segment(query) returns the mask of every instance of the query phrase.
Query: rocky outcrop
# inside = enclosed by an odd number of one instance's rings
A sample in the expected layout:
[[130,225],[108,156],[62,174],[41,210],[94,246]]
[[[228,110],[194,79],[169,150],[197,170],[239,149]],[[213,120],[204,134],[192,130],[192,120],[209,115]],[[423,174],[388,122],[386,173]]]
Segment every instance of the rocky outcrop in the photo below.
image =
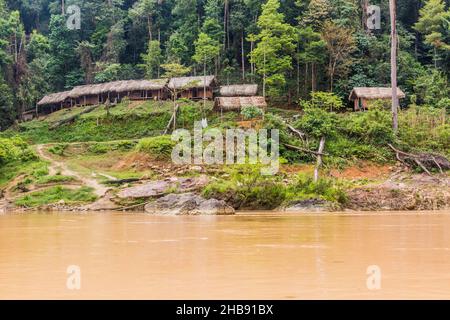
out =
[[291,203],[280,209],[282,211],[294,213],[296,212],[303,213],[329,212],[334,210],[333,204],[323,200],[317,199],[310,199]]
[[145,211],[150,214],[173,215],[231,215],[235,213],[234,209],[226,204],[225,202],[214,199],[207,200],[200,196],[193,193],[184,193],[182,194],[169,194],[145,206]]
[[120,198],[145,198],[158,197],[174,191],[181,192],[188,192],[200,189],[205,186],[206,186],[209,180],[207,176],[199,176],[201,177],[185,178],[178,178],[176,177],[163,180],[154,181],[140,185],[124,189],[120,191],[117,195]]
[[348,202],[346,207],[353,210],[372,211],[382,211],[423,210],[442,210],[450,208],[450,180],[446,175],[434,176],[430,176],[422,174],[417,175],[401,175],[393,177],[379,185],[370,185],[353,189],[348,192]]

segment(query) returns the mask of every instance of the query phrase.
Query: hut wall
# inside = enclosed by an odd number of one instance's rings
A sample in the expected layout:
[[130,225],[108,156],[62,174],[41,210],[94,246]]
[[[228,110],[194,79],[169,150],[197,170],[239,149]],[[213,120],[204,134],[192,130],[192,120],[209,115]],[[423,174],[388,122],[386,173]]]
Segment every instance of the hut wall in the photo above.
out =
[[[192,89],[185,90],[181,92],[178,94],[179,98],[182,98],[196,100],[196,99],[200,100],[204,99],[204,89],[202,88],[190,88]],[[206,99],[211,100],[213,99],[213,91],[211,87],[207,87],[206,90]]]

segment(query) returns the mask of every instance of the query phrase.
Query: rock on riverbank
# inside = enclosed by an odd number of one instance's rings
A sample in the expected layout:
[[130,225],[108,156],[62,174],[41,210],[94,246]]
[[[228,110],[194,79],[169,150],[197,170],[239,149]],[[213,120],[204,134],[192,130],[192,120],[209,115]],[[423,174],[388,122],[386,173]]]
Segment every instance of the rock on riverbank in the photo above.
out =
[[145,206],[145,211],[150,214],[173,215],[232,215],[236,212],[232,207],[228,206],[225,202],[214,199],[207,200],[200,196],[193,193],[184,193],[182,194],[169,194]]

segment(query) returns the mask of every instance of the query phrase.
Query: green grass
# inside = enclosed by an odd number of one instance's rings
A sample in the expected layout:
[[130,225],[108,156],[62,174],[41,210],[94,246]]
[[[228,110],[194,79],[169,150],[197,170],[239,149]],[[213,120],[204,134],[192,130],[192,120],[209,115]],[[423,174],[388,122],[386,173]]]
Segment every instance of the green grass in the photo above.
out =
[[59,186],[56,186],[42,191],[38,191],[25,196],[15,201],[15,204],[22,207],[37,207],[45,205],[58,203],[59,201],[63,200],[65,204],[70,205],[76,205],[88,203],[95,201],[97,198],[93,193],[93,188],[82,187],[76,190],[73,190]]
[[48,163],[43,161],[36,160],[36,161],[21,162],[19,161],[12,162],[5,165],[0,168],[0,189],[6,185],[13,179],[18,176],[23,174],[26,175],[31,175],[35,177],[43,176],[48,174]]
[[166,135],[167,136],[161,136],[141,139],[136,147],[137,151],[149,154],[151,156],[159,160],[169,159],[171,155],[173,147],[175,146],[175,142],[171,140],[171,137]]
[[55,176],[43,176],[38,179],[37,178],[36,184],[41,185],[56,183],[71,182],[76,180],[76,178],[71,176],[57,175],[53,175]]

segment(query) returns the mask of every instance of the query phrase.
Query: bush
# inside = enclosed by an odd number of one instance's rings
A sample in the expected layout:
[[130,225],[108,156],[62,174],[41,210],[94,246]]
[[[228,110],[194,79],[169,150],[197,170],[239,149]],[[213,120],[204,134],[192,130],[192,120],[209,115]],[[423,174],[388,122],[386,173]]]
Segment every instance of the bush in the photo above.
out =
[[388,111],[377,109],[373,109],[366,112],[361,112],[349,114],[341,118],[340,125],[342,132],[350,138],[369,144],[376,145],[382,145],[384,146],[388,143],[392,143],[394,138],[392,127],[391,113]]
[[171,140],[171,136],[160,136],[156,137],[146,138],[140,140],[137,146],[137,150],[148,154],[155,157],[156,159],[161,160],[169,159],[171,156],[172,150],[175,145],[175,142]]
[[66,149],[67,149],[68,145],[69,144],[62,143],[64,144],[57,144],[52,146],[47,150],[51,153],[56,155],[63,156]]
[[246,106],[242,108],[241,113],[241,115],[245,118],[243,119],[250,120],[261,116],[265,113],[261,109],[255,106]]
[[214,198],[224,200],[231,204],[235,209],[269,210],[274,209],[281,205],[285,198],[285,187],[279,176],[266,176],[260,175],[260,166],[238,165],[228,170],[230,178],[225,179],[221,179],[210,184],[203,190],[203,195],[208,198]]
[[21,161],[25,162],[31,160],[37,159],[37,157],[33,151],[29,147],[27,143],[22,139],[18,137],[14,137],[10,138],[0,138],[0,167],[8,163],[15,161]]
[[313,177],[301,174],[296,177],[296,179],[289,186],[287,192],[287,200],[292,201],[297,201],[313,199],[320,199],[333,202],[336,202],[340,204],[345,204],[347,201],[347,196],[344,188],[331,179],[322,178],[317,182],[313,182]]
[[92,202],[98,198],[92,193],[93,189],[86,187],[82,187],[76,190],[71,190],[60,186],[56,186],[45,190],[32,193],[21,198],[15,201],[15,204],[20,206],[27,207],[38,207],[44,205],[53,204],[57,203],[62,200],[63,200],[65,204],[72,205],[82,204]]
[[311,92],[311,100],[307,101],[301,101],[300,106],[304,109],[313,108],[317,108],[328,111],[332,112],[333,111],[339,111],[345,109],[345,106],[342,101],[340,97],[332,93],[326,92]]

